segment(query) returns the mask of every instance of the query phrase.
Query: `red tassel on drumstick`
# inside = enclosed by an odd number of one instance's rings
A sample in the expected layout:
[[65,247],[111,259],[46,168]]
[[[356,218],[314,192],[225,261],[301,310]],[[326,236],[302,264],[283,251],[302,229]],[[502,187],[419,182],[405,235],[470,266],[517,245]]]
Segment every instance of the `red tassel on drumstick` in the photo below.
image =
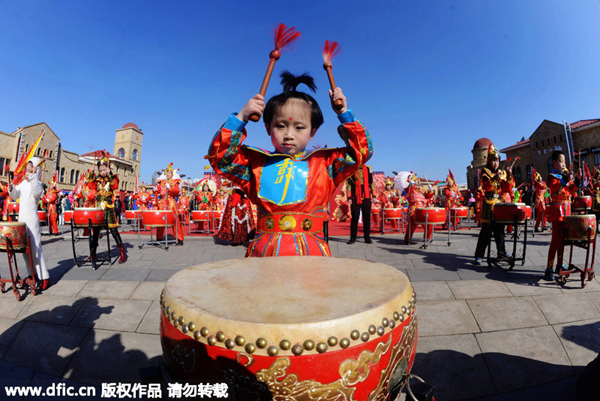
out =
[[[323,57],[324,61],[323,68],[326,70],[332,91],[333,90],[338,86],[336,86],[332,71],[332,65],[331,60],[336,56],[340,49],[338,42],[326,40],[323,51]],[[340,99],[336,99],[334,103],[335,108],[339,110],[343,107],[343,101]]]
[[[296,31],[294,27],[288,29],[282,22],[276,28],[274,37],[275,41],[275,49],[269,54],[270,61],[259,93],[263,96],[265,95],[276,61],[280,58],[281,54],[280,50],[301,36],[300,32]],[[257,123],[261,117],[257,114],[250,115],[250,120]]]

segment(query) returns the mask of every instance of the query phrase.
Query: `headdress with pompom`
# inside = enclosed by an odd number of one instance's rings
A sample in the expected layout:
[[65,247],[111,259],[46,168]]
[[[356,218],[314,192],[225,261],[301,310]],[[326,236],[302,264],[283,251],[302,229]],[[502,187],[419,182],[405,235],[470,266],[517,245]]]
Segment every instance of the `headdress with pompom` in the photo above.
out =
[[488,159],[492,157],[500,159],[500,156],[498,151],[496,147],[495,147],[491,142],[488,148],[488,153],[487,155]]

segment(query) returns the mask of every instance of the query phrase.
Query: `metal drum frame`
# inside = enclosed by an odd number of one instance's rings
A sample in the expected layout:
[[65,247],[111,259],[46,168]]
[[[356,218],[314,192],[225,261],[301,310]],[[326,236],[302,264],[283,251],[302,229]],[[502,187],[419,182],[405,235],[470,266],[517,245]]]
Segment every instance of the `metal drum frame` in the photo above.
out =
[[[141,242],[141,233],[140,225],[138,225],[138,248],[141,249],[145,245],[153,245],[164,246],[165,251],[169,249],[169,244],[176,244],[178,231],[176,221],[177,223],[177,217],[176,213],[171,210],[165,210],[165,212],[173,214],[173,222],[169,225],[166,213],[162,218],[164,222],[164,239],[160,241],[153,239],[153,229],[158,228],[158,227],[144,223],[143,220],[144,213],[151,212],[155,212],[158,210],[148,210],[140,212],[140,216],[143,226],[144,224],[144,230],[149,229],[150,233],[150,241]],[[175,238],[171,240],[168,239],[167,228],[174,226]]]
[[[591,281],[595,275],[593,267],[595,262],[596,240],[597,235],[592,235],[593,228],[588,226],[587,235],[587,240],[582,241],[570,240],[564,239],[564,245],[570,247],[568,269],[563,271],[561,267],[557,266],[555,270],[555,280],[560,286],[564,286],[572,273],[578,272],[580,273],[581,287],[583,288],[587,285],[586,280]],[[585,267],[580,267],[572,264],[573,250],[574,246],[587,250],[586,251]],[[590,251],[591,247],[591,264],[589,263]],[[566,227],[564,231],[566,234]]]
[[[105,224],[98,228],[105,230],[105,235],[107,239],[107,252],[108,256],[105,258],[92,258],[93,248],[93,227],[91,219],[88,219],[88,226],[74,225],[74,218],[72,218],[70,223],[72,248],[73,252],[73,258],[78,268],[87,263],[91,263],[92,267],[95,271],[98,267],[97,262],[111,262],[110,251],[110,238],[108,224],[105,220]],[[75,246],[76,241],[88,238],[90,254],[88,258],[82,261],[77,258]],[[74,231],[81,229],[89,229],[89,236],[80,235],[78,231]],[[98,225],[94,226],[98,227]]]
[[[215,214],[220,211],[207,210],[203,212],[207,213],[206,219],[196,219],[192,218],[192,211],[190,211],[190,223],[189,234],[196,233],[211,235],[215,234],[217,230],[215,222],[220,220],[223,216],[222,213],[220,218],[215,218]],[[200,223],[205,223],[206,225],[205,229],[200,229]],[[196,222],[196,229],[192,229],[192,224]],[[195,211],[200,211],[199,209]]]
[[[18,301],[22,301],[23,298],[19,290],[20,289],[26,290],[26,286],[28,286],[35,297],[40,291],[37,285],[35,266],[33,264],[31,249],[31,243],[29,234],[27,234],[26,243],[26,247],[23,249],[12,249],[10,238],[5,238],[6,244],[5,248],[0,248],[0,252],[6,252],[8,260],[10,275],[10,279],[2,279],[0,276],[0,291],[3,293],[7,292],[6,287],[6,283],[12,283],[12,289],[15,296]],[[19,273],[16,255],[18,253],[24,253],[28,256],[31,268],[31,278],[22,279]]]
[[[385,218],[385,209],[392,209],[390,208],[381,208],[380,221],[381,229],[381,233],[384,234],[386,233],[385,226],[386,221],[392,221],[394,220],[398,222],[398,230],[388,230],[388,232],[400,232],[405,233],[405,223],[407,220],[407,214],[408,208],[404,208],[392,208],[395,209],[401,209],[401,217],[397,217]],[[400,231],[400,221],[402,226],[402,231]]]
[[[425,214],[425,220],[424,224],[422,223],[416,223],[417,226],[421,224],[424,228],[423,239],[424,244],[422,246],[425,250],[428,245],[434,241],[444,241],[443,237],[438,239],[434,238],[435,234],[435,225],[446,224],[448,223],[447,213],[445,222],[441,223],[440,222],[430,223],[428,222],[429,218],[429,214],[427,211]],[[427,234],[428,226],[432,226],[431,228],[432,232],[431,235],[431,239],[427,239]],[[449,228],[448,235],[446,240],[449,247],[451,244],[450,235],[450,230]],[[408,223],[408,229],[411,230],[411,219],[407,217]],[[426,208],[418,208],[421,209],[428,209]],[[441,209],[440,207],[436,209]]]
[[[514,231],[513,234],[513,243],[512,256],[509,257],[507,261],[509,264],[509,270],[512,270],[515,265],[516,261],[521,261],[521,265],[525,264],[526,255],[527,235],[527,227],[529,218],[526,215],[524,221],[519,221],[517,214],[515,214],[513,222],[509,224],[507,223],[497,223],[500,224],[504,224],[506,228],[506,226],[512,226]],[[521,225],[523,228],[523,254],[519,257],[516,256],[517,244],[519,236],[519,228]],[[489,266],[491,263],[491,240],[493,236],[493,231],[489,238],[488,242],[487,255],[487,260]],[[490,225],[495,222],[492,214],[491,221]]]
[[[134,230],[134,231],[139,232],[141,228],[141,212],[143,211],[137,210],[131,210],[131,209],[125,211],[125,219],[127,220],[128,224],[131,224]],[[127,212],[131,212],[134,214],[134,218],[132,219],[127,218]],[[131,220],[134,224],[129,223]]]

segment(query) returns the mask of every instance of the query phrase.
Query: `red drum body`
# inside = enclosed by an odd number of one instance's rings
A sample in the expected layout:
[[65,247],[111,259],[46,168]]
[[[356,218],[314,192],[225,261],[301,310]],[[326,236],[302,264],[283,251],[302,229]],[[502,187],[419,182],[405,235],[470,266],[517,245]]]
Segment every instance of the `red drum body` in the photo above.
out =
[[65,211],[64,212],[64,219],[65,223],[70,223],[72,219],[73,213],[73,211],[71,210],[67,210]]
[[577,215],[565,216],[564,219],[565,235],[564,239],[570,241],[588,241],[588,230],[591,229],[590,237],[590,241],[594,240],[596,233],[596,215]]
[[[18,215],[19,211],[19,203],[15,202],[9,202],[7,206],[7,218],[8,216],[9,220],[13,220],[11,216],[12,215]],[[16,217],[14,220],[16,221]]]
[[498,203],[494,205],[493,212],[493,218],[495,222],[505,224],[514,224],[516,216],[517,223],[521,223],[525,221],[525,219],[531,216],[531,208],[522,203]]
[[10,249],[15,250],[25,249],[27,246],[27,228],[25,223],[17,222],[0,222],[0,251],[6,251],[7,244],[11,244],[9,246]]
[[[231,383],[257,400],[298,400],[323,399],[322,395],[335,394],[335,400],[382,400],[389,396],[391,388],[397,383],[395,377],[409,372],[414,360],[417,340],[416,296],[407,276],[388,265],[357,260],[306,256],[288,256],[275,258],[249,258],[208,263],[180,271],[169,279],[161,295],[161,339],[164,361],[173,374],[175,381],[197,383],[211,381]],[[269,284],[269,291],[256,291],[266,277],[273,277]],[[355,276],[347,274],[348,265],[357,267]],[[320,278],[316,287],[312,279],[314,273]],[[234,293],[236,302],[228,302]],[[347,305],[350,293],[352,306]]]
[[40,222],[43,222],[47,220],[47,212],[45,211],[38,211],[38,217]]
[[428,208],[415,208],[415,220],[416,224],[444,224],[446,221],[446,212],[445,208],[437,208],[432,207]]
[[191,213],[190,220],[197,223],[202,222],[209,222],[212,226],[213,218],[215,222],[220,220],[222,216],[222,211],[198,210],[192,210]]
[[454,208],[450,208],[451,219],[452,218],[466,218],[468,217],[469,209],[466,207],[458,207]]
[[405,209],[403,208],[385,208],[384,207],[383,212],[384,219],[401,219],[403,216]]
[[88,227],[90,220],[93,227],[100,226],[104,226],[105,224],[104,211],[100,208],[76,208],[73,212],[72,221],[73,225],[79,227]]
[[139,210],[126,210],[125,213],[125,218],[128,220],[137,220],[142,212]]
[[572,209],[575,211],[584,211],[588,209],[591,209],[592,205],[592,197],[590,196],[577,196],[573,198],[573,202]]
[[170,210],[149,210],[147,211],[142,211],[141,213],[143,225],[149,227],[160,227],[171,226],[175,223],[176,217],[174,212]]

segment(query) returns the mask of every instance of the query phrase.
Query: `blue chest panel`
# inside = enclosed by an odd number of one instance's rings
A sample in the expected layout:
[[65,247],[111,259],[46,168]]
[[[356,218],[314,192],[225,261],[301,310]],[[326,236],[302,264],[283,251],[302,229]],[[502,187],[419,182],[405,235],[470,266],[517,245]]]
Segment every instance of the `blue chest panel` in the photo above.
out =
[[281,206],[298,203],[306,201],[308,184],[309,170],[309,166],[307,161],[295,161],[290,158],[284,157],[270,157],[266,162],[262,169],[260,184],[260,189],[258,195],[260,198]]

